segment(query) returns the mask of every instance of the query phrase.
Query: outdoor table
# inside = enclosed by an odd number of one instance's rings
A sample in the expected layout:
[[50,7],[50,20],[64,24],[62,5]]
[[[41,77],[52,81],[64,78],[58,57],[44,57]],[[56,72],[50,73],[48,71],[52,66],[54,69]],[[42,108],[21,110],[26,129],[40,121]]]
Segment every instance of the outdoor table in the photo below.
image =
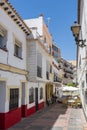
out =
[[68,105],[72,106],[73,104],[74,102],[75,104],[75,100],[71,99],[68,100]]

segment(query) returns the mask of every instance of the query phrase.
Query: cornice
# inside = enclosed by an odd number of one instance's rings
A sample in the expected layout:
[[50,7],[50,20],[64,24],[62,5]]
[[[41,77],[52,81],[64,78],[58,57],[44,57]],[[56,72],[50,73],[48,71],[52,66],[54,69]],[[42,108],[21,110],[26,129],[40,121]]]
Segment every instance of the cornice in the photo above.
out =
[[28,75],[30,73],[28,71],[18,68],[8,65],[0,63],[0,70],[6,71],[19,74],[24,75]]
[[31,32],[27,25],[26,25],[22,19],[13,7],[8,0],[0,0],[0,6],[7,14],[19,27],[26,35],[30,35]]

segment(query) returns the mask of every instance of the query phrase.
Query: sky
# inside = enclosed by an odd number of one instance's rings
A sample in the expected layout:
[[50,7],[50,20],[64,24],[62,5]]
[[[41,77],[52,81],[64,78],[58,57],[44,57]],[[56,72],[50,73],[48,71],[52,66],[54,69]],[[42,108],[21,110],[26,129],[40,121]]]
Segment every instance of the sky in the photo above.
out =
[[9,0],[9,1],[15,9],[19,15],[20,15],[22,19],[28,19],[35,18],[39,17],[40,14],[43,14],[45,23],[48,24],[49,30],[49,31],[52,35],[53,40],[55,44],[56,45],[60,48],[61,52],[61,55],[64,59],[69,60],[75,60],[76,58],[76,46],[74,38],[72,34],[71,29],[70,29],[74,22],[75,21],[77,21],[77,0]]

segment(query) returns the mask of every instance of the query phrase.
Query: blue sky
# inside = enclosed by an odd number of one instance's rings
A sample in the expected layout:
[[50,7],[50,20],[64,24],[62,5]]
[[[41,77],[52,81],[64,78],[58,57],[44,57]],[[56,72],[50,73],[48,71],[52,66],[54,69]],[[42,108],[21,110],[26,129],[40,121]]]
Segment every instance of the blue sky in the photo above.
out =
[[41,12],[44,16],[44,18],[46,25],[48,22],[48,18],[50,18],[49,25],[49,30],[52,35],[53,39],[53,40],[58,47],[60,48],[62,57],[66,59],[67,60],[72,60],[76,59],[76,47],[75,43],[74,38],[70,29],[70,28],[74,22],[75,21],[77,21],[77,0],[9,0],[18,13],[22,18],[23,19],[27,19],[34,18],[38,17]]

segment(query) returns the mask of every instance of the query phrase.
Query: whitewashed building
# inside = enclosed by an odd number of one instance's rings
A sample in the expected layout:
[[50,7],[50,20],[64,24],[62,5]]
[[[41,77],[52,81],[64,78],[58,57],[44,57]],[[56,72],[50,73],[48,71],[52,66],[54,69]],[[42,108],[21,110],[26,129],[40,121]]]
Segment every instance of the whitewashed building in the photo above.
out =
[[81,39],[86,40],[85,44],[86,46],[82,48],[83,47],[77,46],[77,80],[79,85],[78,86],[80,87],[81,91],[81,95],[82,105],[84,112],[86,116],[87,119],[87,1],[85,0],[78,0],[78,22],[81,26],[80,34],[79,35],[79,39]]
[[59,94],[59,90],[62,86],[62,78],[61,69],[59,68],[59,64],[56,60],[56,59],[53,58],[52,64],[52,68],[53,78],[53,82],[54,86],[53,84],[54,88],[53,87],[54,91],[52,92],[56,92],[55,93],[58,98]]
[[34,113],[38,110],[42,109],[45,105],[49,98],[51,98],[55,90],[53,88],[54,84],[54,80],[53,77],[55,72],[56,72],[55,68],[56,68],[54,64],[54,69],[52,63],[53,59],[52,54],[52,37],[50,33],[49,32],[48,28],[44,22],[43,16],[41,14],[38,18],[26,20],[24,22],[12,6],[7,0],[0,0],[0,129],[6,129],[20,121],[22,117],[26,117]]
[[[43,18],[42,16],[34,20],[34,25],[30,26],[28,26],[25,23],[20,17],[13,7],[12,6],[7,0],[0,0],[0,53],[0,104],[1,102],[0,109],[0,129],[6,129],[13,125],[19,121],[20,121],[22,117],[25,117],[30,115],[43,108],[46,101],[52,96],[53,92],[53,83],[52,64],[52,38],[49,32],[47,27],[44,23]],[[31,32],[29,28],[29,27],[31,28]],[[35,24],[36,22],[36,26],[34,26]]]
[[30,28],[32,33],[27,39],[27,57],[29,73],[29,78],[28,76],[29,84],[29,89],[33,88],[34,93],[34,97],[35,99],[31,105],[31,109],[34,108],[37,110],[43,108],[48,99],[51,98],[51,97],[53,93],[53,82],[52,65],[52,37],[49,32],[48,28],[44,22],[43,16],[41,15],[37,18],[25,20],[25,22],[29,28]]
[[[22,106],[21,108],[24,99],[22,91],[27,85],[27,78],[29,71],[27,70],[26,61],[26,37],[30,34],[30,30],[29,29],[11,5],[7,0],[0,0],[0,129],[6,129],[21,120],[22,114]],[[27,100],[26,101],[27,103]]]

